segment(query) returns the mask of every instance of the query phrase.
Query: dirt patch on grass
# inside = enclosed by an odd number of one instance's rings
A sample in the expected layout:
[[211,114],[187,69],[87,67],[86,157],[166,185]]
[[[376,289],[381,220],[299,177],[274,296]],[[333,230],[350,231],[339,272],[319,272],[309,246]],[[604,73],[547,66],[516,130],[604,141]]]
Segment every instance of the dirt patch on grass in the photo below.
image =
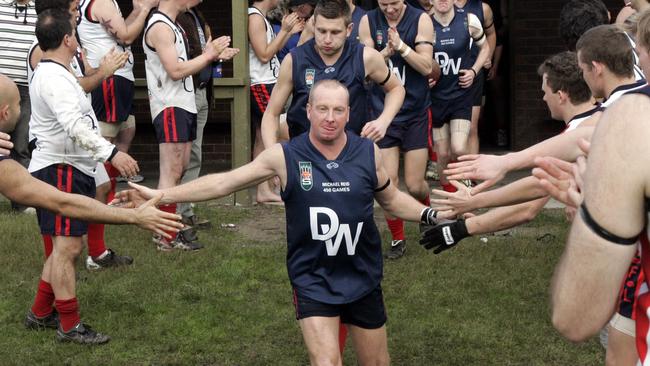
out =
[[254,215],[237,223],[237,230],[248,240],[261,243],[270,242],[286,241],[286,223],[284,207],[280,206],[264,205],[256,205],[251,209],[254,213]]

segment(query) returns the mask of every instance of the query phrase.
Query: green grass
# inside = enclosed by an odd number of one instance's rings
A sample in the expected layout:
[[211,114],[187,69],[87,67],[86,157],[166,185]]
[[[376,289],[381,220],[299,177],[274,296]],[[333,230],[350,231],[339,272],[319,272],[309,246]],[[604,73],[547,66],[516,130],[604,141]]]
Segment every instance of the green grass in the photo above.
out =
[[[136,262],[129,268],[88,273],[79,263],[78,296],[84,321],[114,338],[107,346],[91,347],[55,343],[53,331],[31,332],[23,329],[22,320],[33,299],[43,260],[42,245],[34,216],[8,214],[8,205],[1,203],[0,208],[1,255],[0,314],[0,365],[27,365],[50,364],[79,365],[307,365],[308,359],[293,311],[290,288],[285,267],[284,210],[277,207],[242,207],[201,205],[198,213],[212,220],[213,228],[199,234],[207,248],[197,253],[160,253],[155,250],[149,234],[135,228],[115,226],[107,228],[107,242],[120,253],[132,254]],[[546,210],[536,221],[508,236],[491,236],[486,244],[476,238],[467,239],[455,249],[437,256],[417,246],[417,225],[407,224],[408,251],[403,259],[386,263],[383,286],[388,315],[389,350],[394,365],[594,365],[603,363],[604,353],[596,340],[578,346],[563,340],[551,327],[548,305],[548,288],[553,268],[562,250],[567,227],[560,213]],[[345,365],[356,365],[353,352],[348,345],[345,355]],[[237,229],[222,229],[220,223],[236,223]],[[547,232],[554,236],[536,240]]]

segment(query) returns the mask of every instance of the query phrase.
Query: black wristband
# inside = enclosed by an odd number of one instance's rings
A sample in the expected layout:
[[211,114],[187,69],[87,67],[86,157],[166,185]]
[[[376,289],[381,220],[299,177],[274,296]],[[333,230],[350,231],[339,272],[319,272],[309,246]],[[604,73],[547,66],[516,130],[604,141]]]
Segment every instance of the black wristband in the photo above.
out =
[[435,225],[436,223],[437,214],[438,212],[429,207],[427,207],[423,210],[422,211],[421,216],[421,220],[420,220],[422,224],[431,225]]
[[477,76],[477,72],[472,68],[468,69],[471,70],[474,74],[474,78],[478,77]]
[[107,160],[109,162],[113,161],[112,160],[119,151],[116,146],[115,148],[114,146],[114,148],[109,157]]

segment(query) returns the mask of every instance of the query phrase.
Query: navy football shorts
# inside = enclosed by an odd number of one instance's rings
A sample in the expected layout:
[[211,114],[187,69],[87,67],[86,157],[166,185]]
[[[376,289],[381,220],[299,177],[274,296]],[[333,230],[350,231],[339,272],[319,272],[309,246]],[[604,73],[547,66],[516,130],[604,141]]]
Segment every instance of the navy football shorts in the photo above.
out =
[[386,323],[387,319],[381,286],[379,284],[375,289],[363,297],[351,303],[343,304],[328,304],[316,301],[299,295],[295,289],[293,301],[297,320],[315,316],[326,317],[335,317],[339,316],[342,324],[349,324],[366,329],[376,329],[381,327]]

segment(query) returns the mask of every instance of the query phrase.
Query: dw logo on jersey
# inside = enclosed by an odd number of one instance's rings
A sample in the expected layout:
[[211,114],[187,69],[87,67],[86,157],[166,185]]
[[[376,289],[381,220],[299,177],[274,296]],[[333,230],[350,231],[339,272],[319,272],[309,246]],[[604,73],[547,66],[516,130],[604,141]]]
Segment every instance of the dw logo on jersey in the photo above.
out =
[[383,31],[379,29],[377,30],[376,31],[376,38],[375,36],[377,46],[383,46],[384,41],[383,38]]
[[460,69],[462,58],[450,59],[446,52],[436,52],[434,57],[436,61],[440,66],[441,70],[444,75],[449,75],[451,70],[453,75],[457,75]]
[[300,182],[301,188],[305,191],[310,191],[313,186],[313,182],[312,167],[311,162],[299,162],[299,166]]
[[[363,222],[358,222],[356,226],[356,231],[353,240],[351,229],[349,224],[339,224],[339,218],[335,211],[326,207],[310,207],[310,226],[312,239],[325,242],[327,252],[328,256],[336,256],[343,240],[345,240],[345,244],[348,256],[355,255],[356,246],[359,240],[363,225]],[[324,219],[319,223],[319,218]]]

